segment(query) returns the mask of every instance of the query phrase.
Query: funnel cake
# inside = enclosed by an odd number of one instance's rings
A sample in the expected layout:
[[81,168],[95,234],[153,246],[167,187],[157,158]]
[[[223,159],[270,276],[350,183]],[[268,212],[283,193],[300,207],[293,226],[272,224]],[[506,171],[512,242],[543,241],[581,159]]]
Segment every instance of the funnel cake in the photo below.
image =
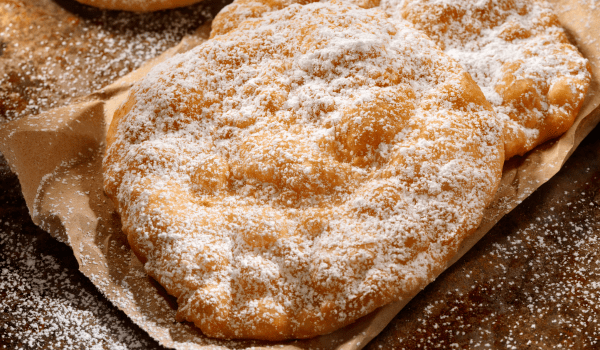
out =
[[105,189],[116,205],[131,246],[149,274],[178,299],[177,319],[192,321],[209,337],[277,340],[310,337],[331,332],[392,301],[409,299],[447,267],[463,240],[478,226],[499,182],[503,160],[502,134],[491,106],[469,75],[423,34],[399,22],[393,22],[381,10],[361,8],[341,2],[294,5],[245,22],[227,34],[217,36],[194,49],[160,64],[133,87],[126,101],[117,111],[109,129],[104,167]]
[[507,159],[515,155],[522,155],[536,146],[567,131],[573,123],[584,100],[591,78],[588,63],[568,40],[556,16],[545,1],[483,0],[440,1],[435,0],[382,0],[380,6],[393,17],[406,19],[430,36],[447,54],[457,60],[473,77],[504,124],[505,154]]

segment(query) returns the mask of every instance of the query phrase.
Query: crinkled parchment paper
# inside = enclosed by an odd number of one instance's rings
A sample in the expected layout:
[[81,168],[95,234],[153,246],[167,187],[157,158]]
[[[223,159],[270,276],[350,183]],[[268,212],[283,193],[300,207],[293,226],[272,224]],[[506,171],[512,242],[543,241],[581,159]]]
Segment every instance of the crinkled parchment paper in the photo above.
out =
[[[291,349],[335,348],[340,349],[360,349],[381,331],[405,305],[407,301],[390,304],[331,334],[307,340],[274,343],[254,341],[227,341],[207,338],[191,324],[175,322],[176,302],[158,284],[147,276],[142,265],[130,251],[118,217],[111,202],[103,193],[101,163],[105,145],[105,135],[114,111],[125,98],[131,85],[142,77],[154,65],[180,52],[184,52],[206,40],[211,24],[206,24],[193,35],[187,37],[178,45],[136,71],[105,88],[82,99],[78,103],[0,126],[0,149],[20,181],[24,197],[34,222],[58,239],[70,245],[83,273],[116,305],[153,337],[165,346],[178,349],[272,347]],[[588,4],[584,1],[554,0],[556,11],[571,40],[590,61],[593,73],[593,81],[581,112],[572,128],[560,138],[542,145],[523,157],[516,157],[505,164],[501,185],[494,201],[486,211],[484,221],[474,235],[466,241],[452,263],[459,259],[499,220],[556,173],[578,145],[600,120],[600,29],[600,6],[596,9],[593,1]]]

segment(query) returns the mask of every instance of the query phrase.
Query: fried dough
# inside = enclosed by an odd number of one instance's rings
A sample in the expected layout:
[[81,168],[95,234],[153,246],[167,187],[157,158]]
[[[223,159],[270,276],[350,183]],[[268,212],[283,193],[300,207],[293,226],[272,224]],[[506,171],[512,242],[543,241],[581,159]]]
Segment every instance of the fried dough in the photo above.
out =
[[556,16],[545,1],[483,0],[440,1],[436,0],[382,0],[380,6],[393,17],[406,19],[428,35],[450,56],[457,60],[471,75],[492,105],[504,124],[505,152],[507,159],[515,155],[522,155],[542,143],[566,132],[574,122],[585,97],[591,78],[588,62],[568,40]]
[[80,3],[104,9],[113,10],[120,10],[138,12],[146,12],[170,9],[186,6],[197,3],[203,0],[76,0]]
[[[266,13],[282,9],[293,4],[304,5],[318,1],[316,0],[234,0],[233,2],[222,9],[216,16],[211,25],[211,37],[224,34],[230,31],[246,20],[259,17]],[[372,8],[379,5],[380,0],[346,0],[346,4],[352,4],[364,8]]]
[[149,274],[178,299],[177,319],[194,322],[208,337],[276,340],[311,337],[336,330],[390,302],[410,298],[446,268],[463,240],[476,229],[497,188],[504,159],[502,132],[493,109],[471,77],[422,33],[403,22],[390,20],[384,12],[336,1],[328,3],[294,4],[243,22],[239,26],[159,65],[133,87],[125,103],[117,111],[110,126],[104,163],[104,186],[120,215],[131,247]]
[[[403,19],[408,21],[431,37],[447,54],[457,60],[471,75],[492,105],[504,128],[505,158],[522,155],[539,145],[566,132],[573,123],[583,103],[591,79],[589,63],[568,40],[556,16],[545,1],[527,0],[458,0],[454,1],[418,0],[353,0],[357,5],[367,8],[379,6],[396,20]],[[211,36],[223,34],[250,18],[258,17],[267,12],[277,10],[296,2],[308,2],[312,0],[237,0],[222,11],[215,19]]]

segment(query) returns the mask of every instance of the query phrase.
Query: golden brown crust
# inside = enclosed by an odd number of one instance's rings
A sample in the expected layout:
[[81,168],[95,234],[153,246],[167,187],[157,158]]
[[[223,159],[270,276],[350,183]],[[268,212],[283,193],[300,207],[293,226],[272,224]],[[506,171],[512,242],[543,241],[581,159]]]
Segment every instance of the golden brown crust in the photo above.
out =
[[289,6],[256,19],[244,21],[238,27],[160,65],[135,86],[112,123],[104,165],[105,189],[115,201],[133,250],[145,263],[146,271],[179,300],[178,319],[192,321],[206,334],[213,337],[279,340],[310,337],[331,332],[388,303],[414,294],[443,270],[462,242],[479,224],[484,207],[491,201],[500,177],[503,160],[503,141],[493,111],[472,78],[422,34],[403,23],[391,21],[378,9],[364,9],[341,2]]

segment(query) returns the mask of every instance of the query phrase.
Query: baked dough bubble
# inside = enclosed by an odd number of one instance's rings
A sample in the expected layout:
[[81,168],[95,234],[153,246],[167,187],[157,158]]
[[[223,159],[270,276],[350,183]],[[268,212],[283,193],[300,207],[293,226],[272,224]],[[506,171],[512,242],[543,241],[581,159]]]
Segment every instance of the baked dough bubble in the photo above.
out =
[[571,127],[583,103],[591,78],[588,61],[581,56],[576,47],[570,44],[556,16],[545,1],[487,0],[440,1],[434,0],[382,0],[380,5],[391,17],[406,19],[428,35],[450,56],[457,60],[471,75],[492,105],[504,124],[505,152],[507,159],[515,155],[522,155],[541,143],[561,135]]
[[210,337],[278,340],[310,337],[331,332],[392,301],[409,299],[446,268],[463,240],[475,230],[498,185],[504,160],[502,132],[491,106],[470,76],[427,37],[404,22],[390,20],[384,12],[336,1],[328,3],[295,4],[244,22],[224,35],[217,35],[196,48],[160,64],[133,87],[125,103],[116,112],[109,130],[104,166],[104,186],[120,215],[131,247],[149,274],[178,299],[177,319],[191,321]]
[[113,10],[118,10],[138,12],[146,12],[170,9],[186,6],[198,3],[203,0],[76,0],[80,3],[104,9]]

